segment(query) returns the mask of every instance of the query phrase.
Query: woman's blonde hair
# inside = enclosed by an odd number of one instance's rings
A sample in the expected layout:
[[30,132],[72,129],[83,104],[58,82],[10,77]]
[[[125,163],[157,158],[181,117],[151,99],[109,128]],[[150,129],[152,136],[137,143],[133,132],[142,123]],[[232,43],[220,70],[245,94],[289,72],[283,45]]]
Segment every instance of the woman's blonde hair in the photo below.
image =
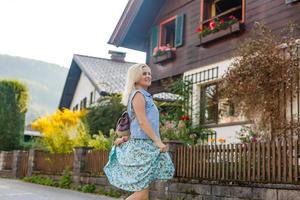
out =
[[139,81],[142,76],[143,70],[144,68],[148,68],[149,71],[151,71],[150,67],[146,64],[140,63],[138,63],[133,65],[128,69],[127,74],[126,81],[124,89],[122,96],[122,101],[120,102],[126,106],[127,106],[130,93],[135,89],[135,83]]

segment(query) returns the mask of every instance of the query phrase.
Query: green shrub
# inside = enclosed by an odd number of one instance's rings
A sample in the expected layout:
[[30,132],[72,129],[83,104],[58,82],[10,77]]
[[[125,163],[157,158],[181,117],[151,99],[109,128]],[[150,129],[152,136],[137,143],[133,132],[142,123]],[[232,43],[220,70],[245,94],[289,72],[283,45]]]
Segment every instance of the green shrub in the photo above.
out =
[[110,129],[115,129],[115,125],[123,110],[125,110],[125,106],[121,103],[121,96],[117,94],[116,95],[112,95],[101,97],[96,106],[89,108],[89,112],[87,113],[86,118],[91,135],[96,135],[100,132],[99,131],[103,133],[105,136],[109,136]]
[[22,83],[18,81],[10,80],[0,80],[0,139],[1,137],[0,144],[0,150],[4,150],[7,151],[21,148],[20,147],[20,144],[23,139],[23,134],[25,126],[25,113],[27,112],[28,94],[28,90],[26,86]]
[[105,195],[112,197],[114,197],[119,198],[121,195],[121,193],[110,188],[108,192],[107,190],[105,193]]
[[82,187],[82,191],[86,193],[94,193],[96,189],[96,186],[93,184],[87,184]]
[[65,169],[63,172],[63,174],[60,178],[58,184],[60,188],[70,188],[70,186],[72,182],[72,178],[71,173],[69,169]]
[[100,186],[98,190],[98,193],[104,195],[105,195],[106,191],[105,191],[104,187]]
[[22,180],[24,181],[33,183],[38,184],[50,186],[58,186],[58,183],[54,180],[50,178],[46,178],[39,176],[32,176],[30,177],[24,177]]

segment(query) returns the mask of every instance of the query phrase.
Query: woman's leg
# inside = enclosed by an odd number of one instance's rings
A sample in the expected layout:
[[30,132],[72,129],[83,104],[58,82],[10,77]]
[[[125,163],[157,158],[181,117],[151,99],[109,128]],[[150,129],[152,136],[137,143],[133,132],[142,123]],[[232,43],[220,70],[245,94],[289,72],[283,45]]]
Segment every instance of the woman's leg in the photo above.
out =
[[149,187],[145,189],[142,189],[144,190],[134,192],[134,193],[125,199],[126,200],[149,200]]

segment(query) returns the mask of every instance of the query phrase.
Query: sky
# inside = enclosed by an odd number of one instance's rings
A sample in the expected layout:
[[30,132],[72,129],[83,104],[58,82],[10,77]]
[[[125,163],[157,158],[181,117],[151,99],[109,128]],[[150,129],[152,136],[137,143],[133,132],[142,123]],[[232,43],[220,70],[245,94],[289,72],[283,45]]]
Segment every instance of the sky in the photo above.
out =
[[129,0],[111,0],[107,1],[101,0],[0,0],[0,54],[25,57],[44,61],[61,65],[65,67],[69,67],[74,53],[105,58],[109,58],[108,50],[116,50],[128,52],[125,61],[140,62],[145,62],[145,53],[128,49],[116,47],[107,43],[128,1]]

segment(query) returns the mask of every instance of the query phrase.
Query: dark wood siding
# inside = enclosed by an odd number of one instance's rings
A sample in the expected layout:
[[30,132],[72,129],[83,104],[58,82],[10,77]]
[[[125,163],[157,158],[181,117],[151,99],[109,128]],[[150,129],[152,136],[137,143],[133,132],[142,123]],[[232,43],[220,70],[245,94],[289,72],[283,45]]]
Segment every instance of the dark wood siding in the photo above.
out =
[[202,47],[195,47],[199,40],[197,31],[196,31],[200,18],[200,0],[167,0],[156,20],[156,24],[165,19],[174,15],[184,13],[186,14],[185,25],[185,32],[184,45],[176,50],[177,57],[174,61],[163,65],[154,64],[148,59],[150,67],[152,68],[153,80],[156,80],[184,73],[185,71],[189,70],[210,64],[229,58],[238,45],[244,38],[248,36],[252,26],[255,21],[263,22],[273,30],[278,33],[290,20],[294,20],[300,24],[300,3],[289,5],[285,4],[285,0],[246,0],[246,17],[245,22],[246,28],[245,32],[238,35],[232,35],[231,37],[215,42],[206,48]]

